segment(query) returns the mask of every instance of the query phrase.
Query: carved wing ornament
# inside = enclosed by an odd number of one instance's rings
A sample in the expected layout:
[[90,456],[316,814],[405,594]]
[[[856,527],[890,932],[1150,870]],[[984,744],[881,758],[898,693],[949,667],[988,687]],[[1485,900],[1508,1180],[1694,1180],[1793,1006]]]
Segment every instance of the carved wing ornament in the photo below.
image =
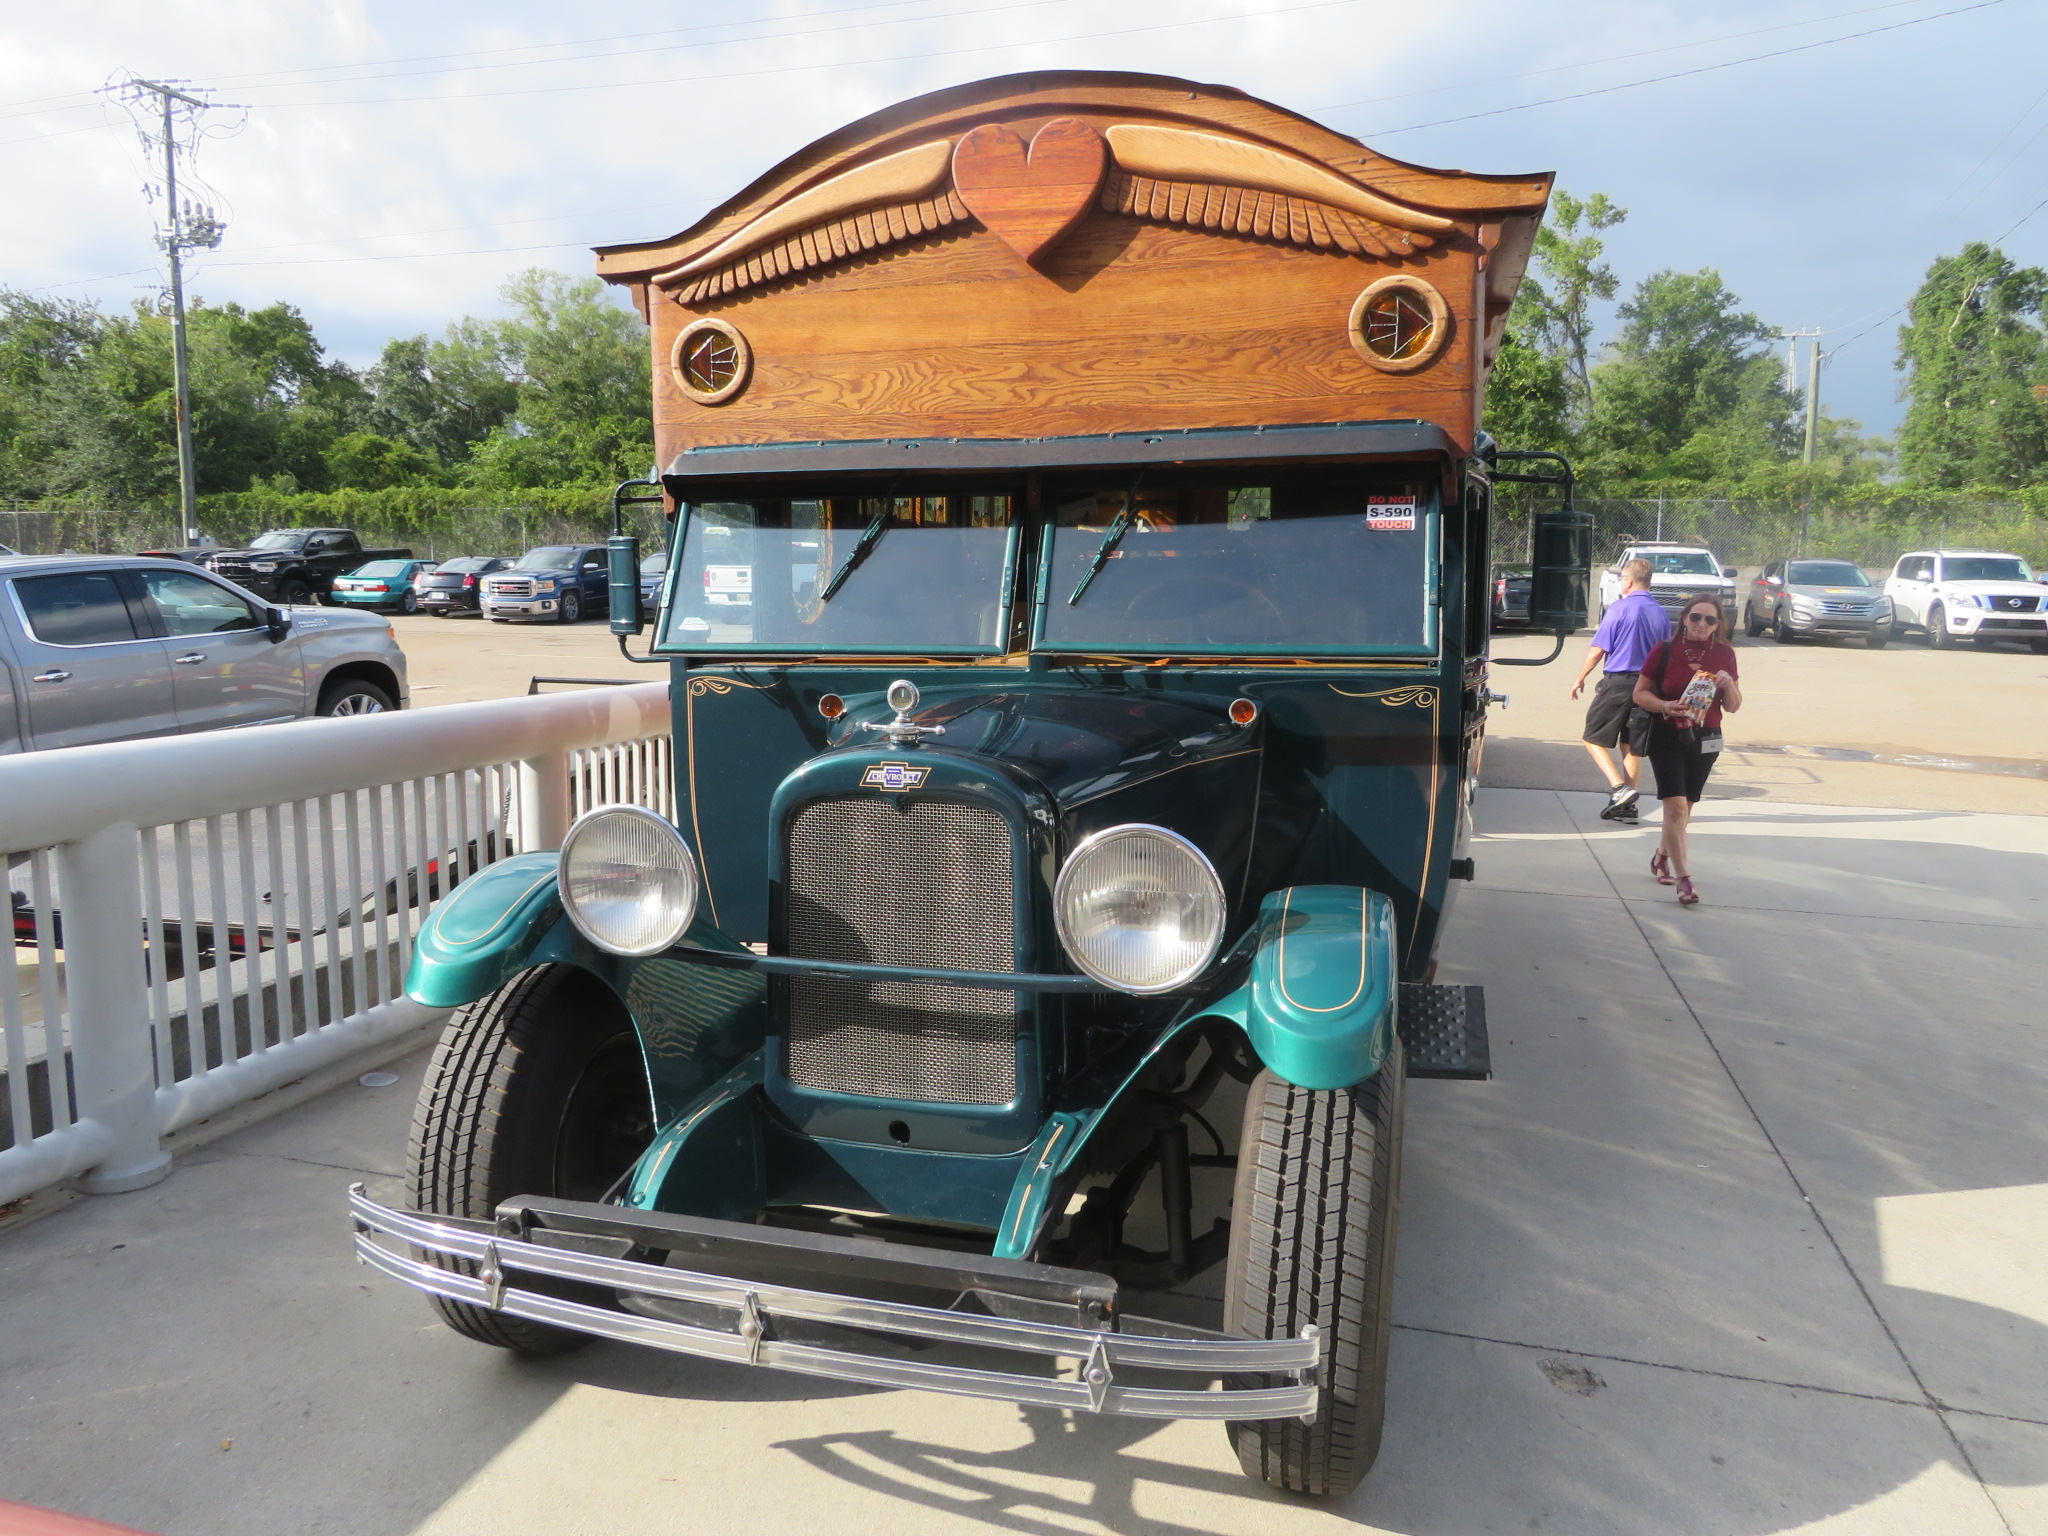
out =
[[1029,262],[1053,247],[1093,205],[1114,214],[1355,255],[1397,259],[1431,247],[1456,229],[1452,220],[1393,200],[1317,161],[1249,140],[1163,125],[1118,123],[1101,132],[1076,117],[1046,123],[1028,144],[1004,124],[984,124],[957,139],[936,140],[853,167],[772,206],[729,235],[650,279],[686,306],[912,239],[974,217]]

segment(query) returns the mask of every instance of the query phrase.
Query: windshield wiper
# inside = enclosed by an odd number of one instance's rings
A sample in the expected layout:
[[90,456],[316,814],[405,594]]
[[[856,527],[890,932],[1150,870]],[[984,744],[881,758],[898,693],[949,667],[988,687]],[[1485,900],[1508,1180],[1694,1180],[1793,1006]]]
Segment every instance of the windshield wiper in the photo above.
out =
[[1108,527],[1087,568],[1068,600],[1069,607],[1076,605],[1130,528],[1132,521],[1132,503],[1145,471],[1141,469],[1124,496],[1119,513]]
[[899,474],[881,500],[881,509],[867,525],[845,560],[836,570],[820,594],[819,603],[829,601],[843,585],[850,575],[867,557],[886,531],[893,518],[894,492],[901,478]]

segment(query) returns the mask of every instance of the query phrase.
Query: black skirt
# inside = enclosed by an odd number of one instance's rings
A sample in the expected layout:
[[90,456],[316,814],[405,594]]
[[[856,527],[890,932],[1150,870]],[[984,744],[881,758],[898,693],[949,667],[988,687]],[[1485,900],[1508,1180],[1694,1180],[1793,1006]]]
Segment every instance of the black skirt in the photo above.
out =
[[1667,718],[1660,716],[1653,719],[1649,739],[1648,757],[1656,782],[1656,794],[1659,799],[1682,797],[1695,804],[1701,797],[1706,782],[1719,753],[1702,751],[1699,730],[1682,733]]

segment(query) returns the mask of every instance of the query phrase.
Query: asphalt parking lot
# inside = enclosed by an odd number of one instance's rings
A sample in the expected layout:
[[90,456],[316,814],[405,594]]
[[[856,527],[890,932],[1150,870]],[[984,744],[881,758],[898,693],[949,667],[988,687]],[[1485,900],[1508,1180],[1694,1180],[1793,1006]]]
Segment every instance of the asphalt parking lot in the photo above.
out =
[[[2048,712],[2037,704],[2048,681],[2048,660],[2016,646],[1936,652],[1919,641],[1899,641],[1875,653],[1848,639],[1780,645],[1769,638],[1750,640],[1736,634],[1747,706],[1727,722],[1728,751],[1709,786],[1709,797],[2048,815]],[[392,620],[408,658],[415,707],[524,694],[533,676],[644,681],[662,677],[661,670],[625,662],[602,619],[578,624],[492,624],[480,619],[421,616]],[[1490,714],[1483,782],[1494,787],[1594,791],[1601,781],[1579,744],[1585,708],[1567,693],[1590,638],[1590,629],[1568,641],[1560,658],[1545,667],[1496,667],[1492,687],[1513,701]],[[1547,639],[1506,633],[1495,638],[1495,657],[1535,657],[1550,649]],[[644,654],[645,635],[630,644]]]

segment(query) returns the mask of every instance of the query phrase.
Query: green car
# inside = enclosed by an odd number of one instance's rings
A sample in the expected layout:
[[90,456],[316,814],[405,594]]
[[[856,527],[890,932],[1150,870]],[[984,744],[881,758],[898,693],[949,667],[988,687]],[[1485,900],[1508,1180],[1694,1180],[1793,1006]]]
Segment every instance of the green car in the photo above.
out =
[[[599,253],[650,321],[660,479],[619,488],[609,549],[610,619],[622,650],[644,630],[639,540],[621,531],[624,500],[661,500],[670,555],[645,659],[668,672],[675,814],[612,804],[464,882],[423,924],[406,983],[410,997],[453,1010],[417,1105],[404,1205],[351,1195],[358,1254],[424,1293],[459,1334],[530,1355],[606,1338],[742,1364],[1087,1413],[1223,1420],[1247,1474],[1298,1493],[1342,1494],[1372,1465],[1383,1418],[1406,1078],[1489,1075],[1480,989],[1435,982],[1439,941],[1468,853],[1489,684],[1492,502],[1501,480],[1570,481],[1477,430],[1485,376],[1551,182],[1402,167],[1267,103],[1185,80],[1074,71],[979,82],[888,110],[808,149],[678,237]],[[1530,627],[1568,634],[1584,617],[1589,525],[1567,509],[1534,517]],[[1220,1268],[1221,1307],[1143,1299]]]
[[364,607],[378,611],[411,614],[418,610],[419,601],[414,578],[437,570],[436,562],[410,559],[391,559],[372,561],[334,579],[331,590],[332,601],[338,605]]

